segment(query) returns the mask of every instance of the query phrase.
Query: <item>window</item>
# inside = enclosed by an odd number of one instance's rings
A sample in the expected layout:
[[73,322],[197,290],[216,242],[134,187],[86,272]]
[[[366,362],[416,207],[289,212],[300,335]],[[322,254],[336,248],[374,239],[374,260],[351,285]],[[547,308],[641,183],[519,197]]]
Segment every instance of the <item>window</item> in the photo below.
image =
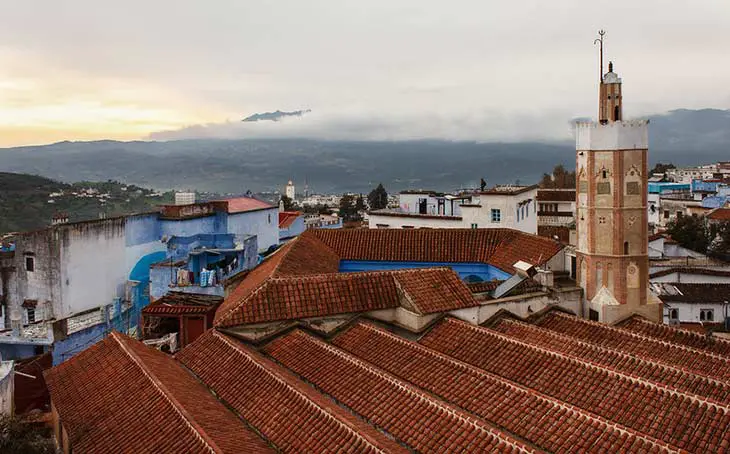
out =
[[26,271],[33,272],[34,270],[34,257],[26,256],[25,259],[25,265]]
[[35,323],[36,319],[35,309],[33,308],[26,308],[26,323],[29,324]]
[[663,215],[664,219],[669,219],[669,212],[668,210],[664,210],[664,214]]
[[268,224],[271,224],[272,220],[271,218],[271,214],[269,212],[268,217]]
[[478,224],[474,223],[472,223],[471,226],[472,229],[476,229],[478,228]]
[[404,225],[403,224],[402,229],[412,229],[415,227],[411,225]]
[[630,242],[626,241],[624,243],[624,255],[629,255],[629,243]]
[[501,222],[501,210],[499,209],[491,209],[491,222],[497,223]]
[[678,309],[670,309],[669,314],[669,319],[672,320],[677,320],[679,319],[678,314]]
[[603,169],[601,175],[602,173],[602,178],[605,179],[608,177],[608,171],[605,169]]
[[678,218],[682,216],[683,215],[682,211],[678,211],[676,212],[677,218]]
[[713,321],[714,319],[714,310],[712,309],[702,309],[700,312],[700,321]]

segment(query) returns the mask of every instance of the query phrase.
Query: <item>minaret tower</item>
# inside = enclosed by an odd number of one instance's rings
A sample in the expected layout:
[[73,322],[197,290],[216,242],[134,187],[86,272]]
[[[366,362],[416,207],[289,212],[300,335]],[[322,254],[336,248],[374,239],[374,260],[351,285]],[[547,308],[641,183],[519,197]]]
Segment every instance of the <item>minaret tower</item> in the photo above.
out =
[[647,182],[648,120],[623,121],[621,80],[613,70],[613,64],[609,63],[609,71],[603,75],[603,30],[599,34],[601,67],[599,97],[599,122],[581,122],[576,125],[576,161],[577,183],[576,199],[577,257],[577,279],[584,291],[585,315],[595,320],[612,323],[632,314],[637,313],[661,323],[662,315],[662,303],[649,302],[648,287],[648,243]]

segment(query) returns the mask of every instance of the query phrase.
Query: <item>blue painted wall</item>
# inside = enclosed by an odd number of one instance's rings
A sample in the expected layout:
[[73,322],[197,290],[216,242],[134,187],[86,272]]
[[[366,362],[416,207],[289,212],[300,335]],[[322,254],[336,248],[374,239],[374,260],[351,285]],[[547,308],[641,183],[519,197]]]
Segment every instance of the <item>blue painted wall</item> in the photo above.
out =
[[648,182],[648,192],[655,194],[661,194],[669,192],[689,192],[691,187],[690,183],[683,183],[661,182]]
[[278,215],[278,208],[268,209],[234,214],[228,215],[228,233],[232,233],[238,235],[244,234],[251,235],[256,235],[258,239],[258,250],[261,252],[268,250],[271,246],[278,246],[279,242]]
[[280,241],[293,238],[299,235],[304,232],[306,228],[304,216],[303,215],[296,218],[288,228],[279,229],[279,235]]
[[106,323],[101,323],[74,333],[63,340],[58,340],[54,342],[52,354],[53,358],[53,366],[57,365],[67,360],[103,339],[105,335],[110,331]]
[[158,220],[158,215],[156,214],[130,216],[126,219],[125,230],[125,243],[127,247],[158,241],[160,238],[160,224]]
[[217,220],[217,215],[213,215],[204,217],[182,220],[160,220],[160,232],[161,236],[172,237],[170,236],[187,237],[203,233],[218,233],[217,227],[221,224]]
[[[3,360],[18,360],[28,358],[36,355],[35,345],[23,344],[0,344],[0,354]],[[43,346],[44,352],[48,350],[49,346]]]
[[340,262],[339,272],[346,272],[374,271],[383,270],[393,270],[415,268],[440,267],[449,267],[459,274],[461,279],[473,282],[509,279],[510,275],[491,265],[480,263],[457,263],[435,262],[404,262],[382,261],[364,261],[344,260]]

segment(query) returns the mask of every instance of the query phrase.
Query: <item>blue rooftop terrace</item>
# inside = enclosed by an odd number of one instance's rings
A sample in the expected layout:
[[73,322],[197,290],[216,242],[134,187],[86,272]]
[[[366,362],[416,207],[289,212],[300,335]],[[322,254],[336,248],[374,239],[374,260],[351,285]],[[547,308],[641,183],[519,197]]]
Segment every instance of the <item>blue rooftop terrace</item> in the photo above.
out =
[[467,282],[477,282],[497,280],[504,280],[510,277],[509,274],[492,265],[481,263],[463,263],[441,262],[413,262],[379,261],[341,260],[339,266],[339,271],[344,273],[349,272],[376,271],[380,271],[421,268],[440,267],[448,267],[452,269],[459,275],[461,279]]

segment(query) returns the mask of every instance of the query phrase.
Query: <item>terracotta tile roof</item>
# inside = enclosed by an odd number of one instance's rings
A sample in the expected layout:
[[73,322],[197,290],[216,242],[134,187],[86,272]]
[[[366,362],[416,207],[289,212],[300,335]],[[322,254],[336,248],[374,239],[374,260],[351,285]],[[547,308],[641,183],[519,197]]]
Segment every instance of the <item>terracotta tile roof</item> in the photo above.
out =
[[447,318],[435,326],[419,343],[425,346],[572,405],[650,437],[661,440],[677,448],[695,452],[715,451],[730,448],[730,407],[722,406],[673,390],[655,385],[639,378],[600,367],[588,361],[582,361],[511,338],[495,331]]
[[615,326],[659,340],[683,345],[712,353],[719,354],[730,358],[730,341],[716,337],[710,337],[690,331],[679,329],[656,323],[653,323],[639,316],[633,316]]
[[431,268],[429,269],[397,271],[392,274],[397,286],[405,295],[400,304],[417,314],[429,314],[470,307],[478,305],[471,292],[456,273],[449,268]]
[[[494,291],[505,280],[495,280],[489,281],[467,283],[466,285],[472,293],[485,293]],[[510,292],[507,294],[510,296],[533,292],[542,291],[542,285],[532,279],[528,279],[521,283]]]
[[160,316],[190,314],[206,314],[216,310],[219,304],[223,301],[222,297],[210,295],[192,294],[181,292],[170,292],[141,310],[144,315],[155,316]]
[[359,230],[311,230],[304,234],[316,236],[329,246],[344,260],[371,260],[437,262],[458,262],[489,263],[511,273],[513,263],[521,260],[537,265],[544,263],[561,250],[562,246],[551,240],[509,229],[361,229]]
[[107,338],[45,373],[52,401],[68,434],[74,453],[137,452],[142,453],[178,452],[213,453],[264,452],[272,451],[266,443],[231,413],[179,364],[170,357],[122,334],[113,331]]
[[550,452],[588,452],[602,446],[609,446],[612,452],[650,451],[653,447],[663,451],[671,451],[667,445],[640,434],[550,397],[533,391],[503,378],[454,359],[365,323],[358,323],[334,339],[332,344],[400,378],[410,382],[446,401],[451,402],[526,441]]
[[444,451],[463,452],[515,452],[534,451],[512,437],[481,420],[422,391],[417,388],[301,331],[296,330],[277,339],[265,347],[265,352],[338,402],[410,448],[422,452]]
[[714,269],[695,267],[667,267],[665,268],[650,274],[650,278],[663,277],[674,273],[678,273],[713,276],[726,277],[730,277],[730,271],[726,271]]
[[352,453],[407,452],[370,425],[354,417],[288,371],[232,338],[212,330],[206,333],[178,354],[177,358],[191,370],[242,418],[281,451],[294,453],[315,452],[332,452],[345,448]]
[[709,219],[717,221],[726,221],[730,220],[730,208],[717,208],[705,216]]
[[221,207],[230,214],[240,213],[243,212],[277,208],[266,202],[250,197],[234,197],[236,198],[223,199],[211,201],[218,207]]
[[303,213],[298,211],[280,211],[278,217],[278,224],[280,229],[284,229],[290,227],[293,223],[298,217],[302,216]]
[[583,341],[609,348],[618,349],[641,358],[663,364],[677,366],[696,374],[730,383],[730,363],[726,357],[707,352],[672,342],[667,342],[644,335],[598,323],[585,320],[557,312],[552,312],[535,322],[539,326],[562,333]]
[[283,320],[290,320],[331,315],[371,311],[397,307],[401,305],[418,314],[427,314],[476,306],[477,302],[455,272],[448,268],[431,268],[373,272],[348,273],[285,277],[271,277],[232,305],[233,296],[228,298],[229,307],[226,312],[218,311],[215,323],[218,328]]
[[667,283],[662,285],[668,285],[679,291],[678,293],[666,294],[663,293],[657,296],[664,302],[671,302],[673,301],[691,303],[722,303],[726,301],[730,301],[730,283]]
[[576,189],[567,189],[562,190],[550,189],[538,189],[537,198],[538,201],[550,202],[554,201],[563,202],[576,202]]
[[557,237],[559,242],[566,244],[570,243],[570,228],[566,226],[552,226],[538,225],[538,235],[542,237],[553,239]]
[[730,400],[730,384],[696,375],[683,368],[642,359],[630,354],[581,341],[563,333],[545,329],[538,326],[507,318],[503,318],[489,327],[519,341],[544,348],[579,360],[592,362],[603,367],[674,389],[687,394],[693,394],[700,398],[710,400],[721,405],[726,405]]
[[[367,260],[488,263],[512,273],[512,265],[519,260],[541,265],[559,252],[563,247],[551,240],[508,229],[378,230],[339,230],[316,229],[308,231],[284,246],[273,256],[249,273],[216,312],[215,326],[228,327],[243,323],[254,323],[279,320],[283,317],[311,317],[335,314],[337,310],[353,312],[395,307],[389,283],[383,284],[388,279],[374,271],[346,277],[338,273],[340,260]],[[416,311],[423,314],[466,307],[474,302],[465,290],[464,285],[445,273],[430,273],[420,270],[402,278],[399,284],[408,286],[417,307]],[[327,305],[321,300],[312,304],[312,300],[336,293],[334,303]],[[370,291],[375,298],[364,305],[360,299]],[[343,295],[350,286],[360,295]],[[437,287],[449,293],[437,295]],[[309,276],[306,280],[293,278],[297,276]]]

